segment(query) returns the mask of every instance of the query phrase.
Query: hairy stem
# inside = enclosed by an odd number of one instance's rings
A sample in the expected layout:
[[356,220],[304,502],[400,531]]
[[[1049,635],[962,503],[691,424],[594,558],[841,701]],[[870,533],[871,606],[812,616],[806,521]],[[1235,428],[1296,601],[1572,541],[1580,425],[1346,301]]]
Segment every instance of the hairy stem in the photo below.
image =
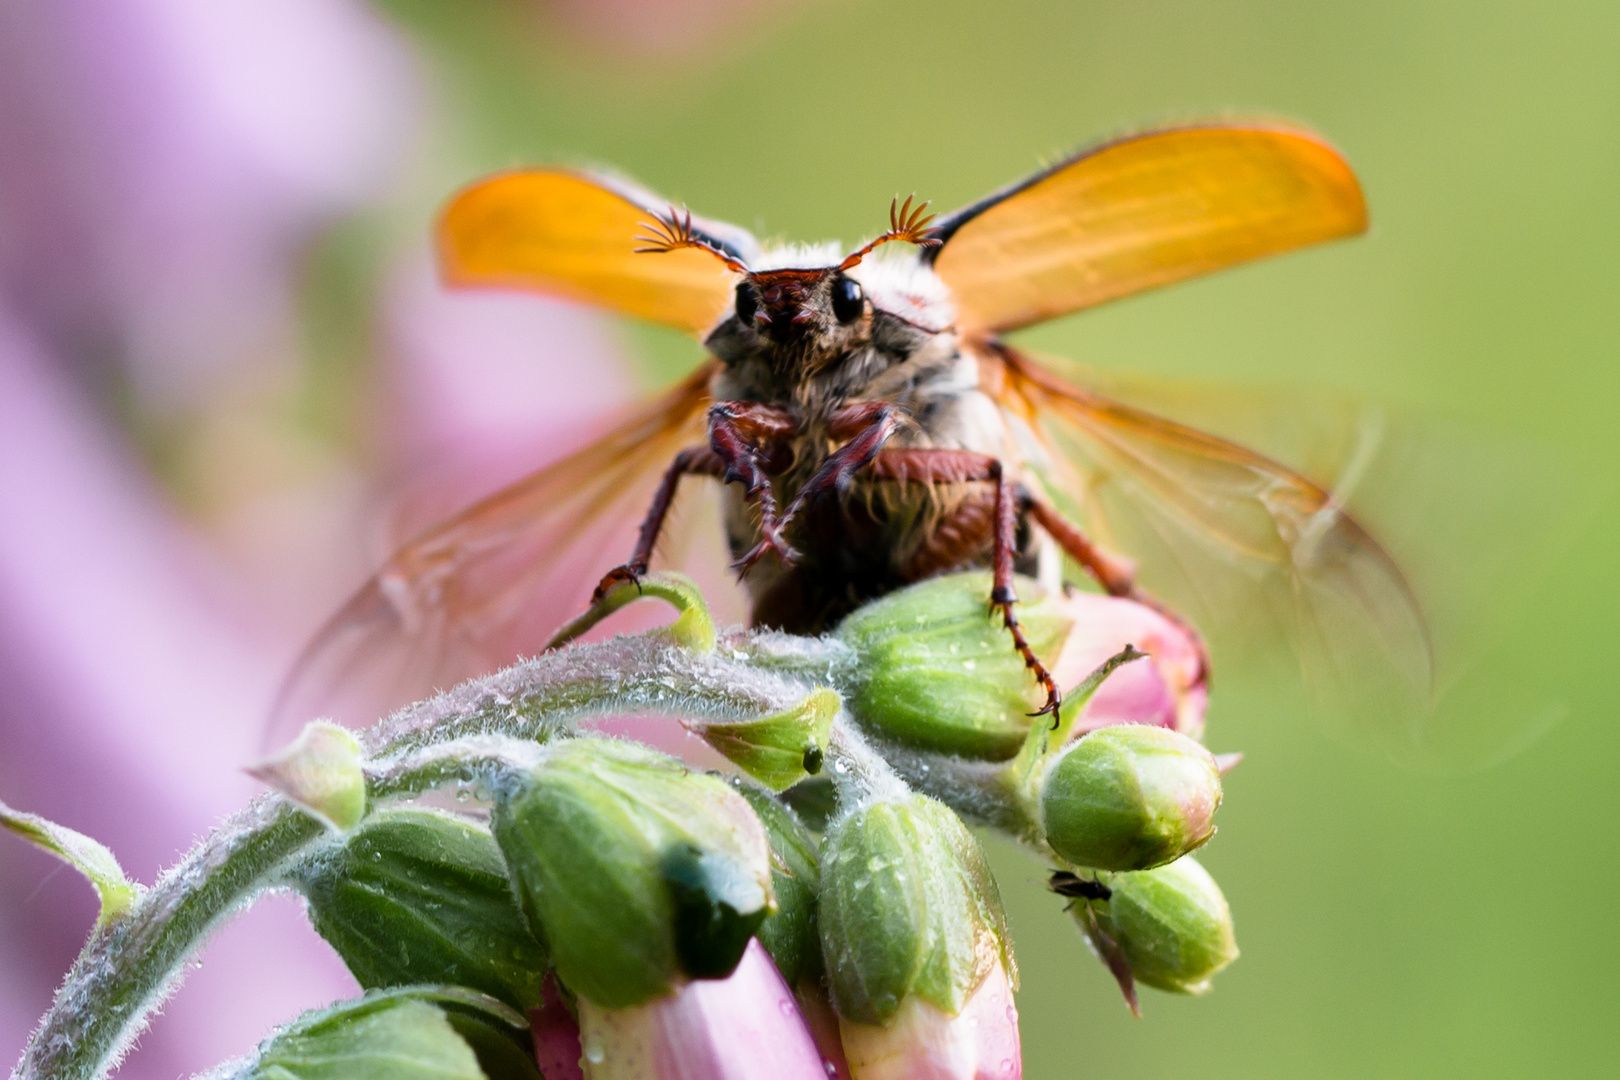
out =
[[[323,824],[278,795],[266,795],[221,825],[119,918],[92,936],[29,1044],[13,1076],[17,1080],[94,1080],[113,1068],[154,1009],[177,985],[184,963],[220,922],[284,881],[293,867],[331,835]],[[479,782],[494,787],[527,767],[538,749],[532,741],[485,736],[413,751],[368,772],[368,789],[373,798],[410,796],[445,784]]]
[[762,635],[747,633],[725,639],[716,653],[697,653],[651,635],[626,636],[549,653],[483,678],[475,679],[433,699],[403,709],[364,734],[365,746],[370,754],[392,754],[468,736],[495,735],[544,740],[567,729],[578,719],[611,713],[644,712],[722,720],[751,719],[781,711],[802,700],[807,688],[801,676],[805,668],[827,670],[835,666],[832,644],[812,639],[793,656],[793,669],[781,672],[775,651],[768,660],[753,648]]
[[[804,697],[805,684],[751,664],[739,650],[703,655],[648,637],[625,637],[542,656],[400,711],[363,735],[374,766],[367,769],[371,798],[406,797],[443,784],[493,779],[520,739],[531,745],[571,732],[576,718],[616,711],[647,711],[721,719],[751,718],[780,711]],[[97,1080],[113,1068],[164,997],[178,985],[184,963],[218,924],[280,881],[290,864],[328,834],[320,823],[278,796],[263,796],[221,825],[122,915],[93,933],[17,1064],[13,1080]],[[438,754],[434,748],[464,740]]]
[[[549,653],[402,710],[362,734],[369,799],[405,798],[444,785],[483,783],[493,788],[531,759],[538,744],[571,733],[580,718],[616,712],[645,712],[723,720],[753,719],[797,705],[814,685],[838,687],[849,667],[848,649],[830,640],[748,632],[725,636],[709,654],[686,649],[654,635],[624,637]],[[24,1052],[12,1080],[98,1080],[114,1067],[159,1003],[178,985],[184,963],[219,923],[283,880],[296,861],[315,850],[330,835],[323,825],[279,796],[268,794],[222,824],[124,913],[93,933]],[[842,719],[828,753],[850,792],[880,795],[904,790],[904,782]],[[964,801],[984,817],[983,792]]]
[[66,1080],[93,1080],[114,1067],[154,1009],[178,983],[181,965],[221,920],[273,881],[279,867],[325,831],[323,825],[278,796],[263,796],[219,827],[120,917],[92,934],[27,1047],[13,1075],[16,1080],[51,1077]]

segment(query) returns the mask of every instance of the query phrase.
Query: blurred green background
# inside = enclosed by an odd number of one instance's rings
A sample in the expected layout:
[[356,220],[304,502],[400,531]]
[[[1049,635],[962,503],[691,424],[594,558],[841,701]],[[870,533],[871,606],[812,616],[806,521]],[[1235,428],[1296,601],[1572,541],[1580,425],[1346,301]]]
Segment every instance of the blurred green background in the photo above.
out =
[[[1212,702],[1210,744],[1246,752],[1206,858],[1235,910],[1243,956],[1204,1000],[1146,992],[1143,1020],[1133,1020],[1026,856],[993,842],[1021,961],[1026,1076],[1611,1076],[1619,1058],[1620,832],[1613,824],[1620,759],[1614,665],[1620,562],[1613,556],[1620,329],[1620,6],[1588,3],[817,3],[736,12],[734,26],[684,48],[619,50],[610,36],[565,32],[527,4],[489,0],[380,0],[425,59],[431,123],[395,199],[336,226],[311,256],[302,305],[314,356],[303,404],[339,440],[366,385],[368,309],[390,254],[422,243],[436,205],[456,186],[494,168],[553,161],[609,164],[705,214],[792,239],[856,238],[878,227],[891,194],[913,192],[951,209],[1088,140],[1152,124],[1230,114],[1287,117],[1319,130],[1343,150],[1365,183],[1374,225],[1369,236],[1145,296],[1040,328],[1028,340],[1092,364],[1221,381],[1280,381],[1337,388],[1482,432],[1553,447],[1556,469],[1519,476],[1526,513],[1545,513],[1549,498],[1575,508],[1550,560],[1506,570],[1489,588],[1535,587],[1515,622],[1511,671],[1566,707],[1563,720],[1522,752],[1489,769],[1441,776],[1400,771],[1373,753],[1333,741],[1270,686],[1267,667],[1224,667]],[[657,332],[625,326],[651,387],[697,361],[697,345]]]
[[[1613,552],[1620,339],[1620,7],[1603,3],[827,3],[750,16],[732,39],[649,59],[540,33],[512,6],[396,0],[384,5],[430,53],[447,120],[436,128],[443,146],[403,214],[421,223],[449,185],[514,162],[607,162],[705,213],[793,239],[855,238],[876,228],[890,194],[914,191],[949,209],[1086,140],[1153,123],[1224,114],[1285,116],[1315,127],[1342,148],[1363,179],[1374,223],[1369,237],[1250,267],[1071,318],[1031,335],[1038,345],[1099,365],[1222,380],[1276,380],[1338,387],[1484,430],[1555,443],[1568,475],[1544,480],[1581,500],[1580,527],[1550,566],[1521,568],[1539,581],[1514,640],[1536,643],[1522,670],[1568,707],[1564,721],[1507,763],[1459,776],[1416,775],[1331,740],[1248,672],[1223,670],[1212,704],[1211,745],[1249,754],[1229,782],[1220,835],[1205,857],[1234,905],[1243,957],[1203,1000],[1146,992],[1143,1020],[1133,1020],[1024,855],[993,845],[1019,948],[1027,1076],[1610,1076],[1619,1052],[1620,831],[1615,828],[1620,749],[1614,669],[1620,565]],[[695,346],[634,330],[655,382],[697,358]]]

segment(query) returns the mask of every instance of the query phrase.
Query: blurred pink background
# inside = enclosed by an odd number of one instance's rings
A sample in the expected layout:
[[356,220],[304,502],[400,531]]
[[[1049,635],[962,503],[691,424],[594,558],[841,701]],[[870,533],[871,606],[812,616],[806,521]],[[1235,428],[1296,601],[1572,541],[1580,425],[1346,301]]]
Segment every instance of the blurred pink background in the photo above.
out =
[[[634,389],[608,328],[586,311],[533,298],[445,295],[431,274],[425,218],[386,258],[369,336],[370,361],[349,414],[320,425],[298,411],[312,364],[298,309],[322,232],[366,207],[385,207],[411,179],[427,113],[416,59],[402,37],[359,0],[20,0],[0,10],[0,579],[0,798],[105,841],[132,877],[148,882],[215,822],[258,790],[240,767],[257,756],[269,695],[297,647],[376,560],[402,501],[416,518],[458,506],[556,455]],[[351,979],[286,897],[269,900],[222,932],[122,1070],[123,1077],[171,1080],[248,1051],[270,1026],[355,989]],[[13,839],[0,842],[0,1056],[13,1063],[94,919],[94,897],[74,873]],[[644,4],[625,0],[605,8],[579,3],[563,13],[589,31],[647,24]],[[743,0],[688,0],[695,35]]]

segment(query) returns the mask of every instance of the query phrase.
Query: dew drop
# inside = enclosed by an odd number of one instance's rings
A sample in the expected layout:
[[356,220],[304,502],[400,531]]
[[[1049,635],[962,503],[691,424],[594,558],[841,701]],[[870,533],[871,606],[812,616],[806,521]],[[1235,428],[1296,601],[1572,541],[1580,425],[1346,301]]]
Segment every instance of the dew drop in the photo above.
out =
[[1009,1022],[1016,1025],[1018,1020],[1016,1010],[1014,1006],[1009,1004],[1006,1010],[1006,1015]]
[[1001,1060],[1000,1069],[1003,1075],[1012,1075],[1014,1068],[1014,1062],[1010,1058]]
[[455,800],[459,803],[465,804],[470,800],[471,796],[470,792],[465,788],[457,789]]
[[[838,1069],[835,1063],[828,1060],[824,1060],[824,1069],[828,1076],[835,1077],[838,1075]],[[922,619],[919,616],[919,621]]]
[[779,1010],[785,1016],[792,1016],[795,1011],[795,1006],[789,999],[782,999],[779,1003]]
[[583,1041],[582,1047],[584,1059],[592,1064],[601,1064],[605,1059],[605,1046],[600,1033],[592,1032]]
[[972,671],[976,669],[976,662],[972,660],[964,660],[963,665],[964,669],[968,671]]

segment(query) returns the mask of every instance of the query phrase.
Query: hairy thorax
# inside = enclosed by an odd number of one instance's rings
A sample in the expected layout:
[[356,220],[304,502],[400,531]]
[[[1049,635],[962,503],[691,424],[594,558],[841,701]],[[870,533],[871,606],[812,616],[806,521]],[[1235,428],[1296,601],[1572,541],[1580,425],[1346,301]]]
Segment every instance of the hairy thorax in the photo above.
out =
[[[773,487],[779,505],[786,505],[843,440],[832,432],[834,418],[849,406],[882,401],[896,406],[897,427],[885,449],[940,449],[973,451],[1003,459],[1016,475],[1016,458],[999,406],[980,389],[980,361],[960,348],[954,331],[932,332],[880,314],[854,347],[835,355],[817,355],[810,350],[741,348],[720,329],[711,337],[710,346],[725,363],[712,386],[715,401],[757,402],[781,408],[792,417],[800,433],[775,448]],[[744,577],[757,623],[803,633],[824,630],[861,603],[932,574],[988,562],[992,544],[993,492],[987,484],[932,484],[875,479],[858,472],[844,491],[814,500],[793,523],[787,537],[802,557],[791,566],[772,556],[758,561]],[[744,502],[739,485],[726,485],[725,523],[732,556],[739,557],[758,541],[757,512]]]

